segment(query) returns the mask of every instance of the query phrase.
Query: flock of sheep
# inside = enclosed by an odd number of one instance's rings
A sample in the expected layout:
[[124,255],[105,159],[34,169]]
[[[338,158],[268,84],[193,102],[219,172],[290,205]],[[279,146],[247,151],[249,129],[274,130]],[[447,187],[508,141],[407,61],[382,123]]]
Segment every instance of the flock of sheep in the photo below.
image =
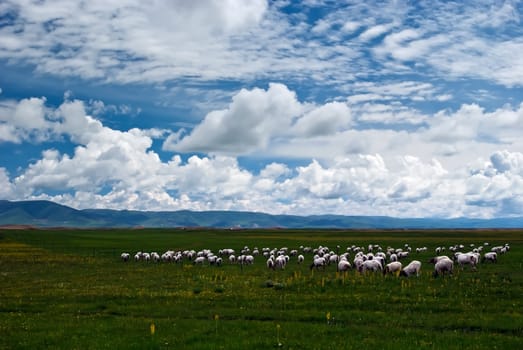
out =
[[[353,245],[346,248],[342,254],[340,246],[336,246],[335,250],[322,246],[316,248],[300,246],[299,249],[279,248],[255,248],[251,249],[247,246],[243,247],[237,255],[235,250],[230,248],[219,250],[216,254],[209,249],[198,251],[192,250],[176,251],[170,250],[160,255],[156,252],[137,252],[133,257],[134,261],[171,262],[177,263],[188,262],[197,265],[207,264],[219,266],[226,262],[232,264],[249,265],[254,263],[255,257],[263,256],[266,261],[267,268],[274,270],[283,270],[291,260],[295,259],[298,264],[304,263],[306,255],[311,257],[310,269],[320,269],[325,270],[327,266],[336,265],[337,271],[343,272],[354,269],[363,274],[370,272],[378,272],[403,276],[419,276],[422,263],[418,260],[412,260],[407,264],[402,263],[410,257],[427,251],[427,246],[414,249],[408,244],[400,248],[388,247],[384,249],[378,244],[370,244],[366,247]],[[464,253],[465,246],[461,244],[447,247],[440,246],[435,249],[436,256],[428,261],[435,266],[433,273],[435,277],[447,274],[452,274],[455,265],[462,267],[469,266],[475,271],[479,262],[488,262],[497,263],[498,255],[507,253],[511,248],[508,244],[491,247],[486,241],[483,245],[476,246],[471,243]],[[120,255],[123,262],[131,261],[131,254],[125,252]],[[443,255],[446,250],[450,251],[450,255]]]

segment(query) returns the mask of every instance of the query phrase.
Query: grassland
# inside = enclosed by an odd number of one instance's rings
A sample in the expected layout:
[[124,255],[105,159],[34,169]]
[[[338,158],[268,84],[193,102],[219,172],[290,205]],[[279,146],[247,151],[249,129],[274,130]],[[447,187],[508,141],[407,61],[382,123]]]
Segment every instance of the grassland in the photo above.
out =
[[[269,348],[302,349],[523,349],[523,231],[371,231],[257,230],[243,231],[201,230],[0,230],[0,349],[254,349]],[[378,275],[362,276],[354,271],[340,275],[332,265],[324,271],[311,271],[308,266],[312,258],[309,254],[304,265],[297,265],[293,259],[284,271],[270,271],[265,266],[265,259],[259,256],[253,265],[195,266],[188,262],[183,264],[120,262],[120,252],[212,249],[217,252],[220,248],[264,247],[335,246],[366,245],[370,243],[401,248],[406,243],[413,247],[428,246],[428,252],[411,256],[423,262],[421,277],[409,279]],[[436,246],[458,244],[481,246],[485,241],[493,245],[510,243],[511,251],[500,257],[498,264],[482,264],[476,272],[466,269],[444,278],[432,278],[432,266],[427,263]]]

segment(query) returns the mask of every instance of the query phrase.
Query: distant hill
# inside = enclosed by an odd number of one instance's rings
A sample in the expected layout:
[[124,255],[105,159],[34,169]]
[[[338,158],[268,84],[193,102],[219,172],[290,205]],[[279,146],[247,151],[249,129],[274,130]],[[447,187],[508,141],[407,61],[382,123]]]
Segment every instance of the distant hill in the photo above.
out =
[[486,220],[462,218],[452,219],[424,218],[398,218],[382,216],[359,216],[325,215],[300,216],[292,215],[272,215],[263,213],[232,211],[205,211],[201,212],[184,210],[178,211],[141,211],[94,209],[79,210],[48,201],[12,201],[0,200],[0,225],[25,225],[39,227],[74,227],[85,228],[138,227],[203,227],[226,228],[334,228],[357,229],[418,229],[441,228],[523,228],[523,217],[490,219]]

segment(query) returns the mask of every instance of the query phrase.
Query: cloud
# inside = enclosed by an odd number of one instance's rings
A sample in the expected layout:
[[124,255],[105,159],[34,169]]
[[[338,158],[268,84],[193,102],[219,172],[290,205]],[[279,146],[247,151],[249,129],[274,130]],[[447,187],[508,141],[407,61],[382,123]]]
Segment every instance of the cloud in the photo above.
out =
[[0,142],[5,141],[19,143],[23,141],[32,140],[39,141],[49,139],[52,133],[52,125],[47,117],[47,111],[45,107],[46,98],[30,98],[17,101],[7,100],[0,104]]
[[200,152],[213,153],[217,152],[239,154],[246,153],[266,147],[272,137],[283,134],[286,129],[291,125],[293,119],[302,113],[303,107],[297,100],[295,93],[290,91],[284,84],[270,84],[267,90],[258,89],[248,90],[243,89],[234,97],[228,109],[215,111],[207,114],[203,121],[193,129],[189,135],[182,137],[177,136],[171,144],[165,143],[163,149],[181,152]]
[[[117,105],[111,104],[108,105],[100,100],[90,99],[86,105],[86,110],[94,116],[98,116],[106,114],[121,115],[135,116],[141,113],[141,109],[134,109],[128,105],[124,104]],[[67,98],[64,99],[67,100]]]
[[63,1],[34,3],[28,0],[4,2],[0,12],[7,14],[0,30],[0,58],[13,62],[33,65],[38,72],[67,77],[75,77],[121,83],[140,82],[164,83],[178,79],[192,79],[210,81],[225,79],[249,81],[254,77],[278,80],[289,79],[313,80],[316,84],[327,85],[335,79],[342,83],[353,80],[355,76],[387,76],[393,67],[401,67],[401,72],[435,76],[446,81],[462,77],[476,77],[511,87],[523,84],[523,70],[517,56],[509,53],[521,51],[520,6],[506,2],[498,5],[487,2],[472,5],[464,3],[433,2],[429,4],[369,1],[348,6],[304,3],[304,11],[315,9],[322,17],[309,22],[298,13],[287,12],[284,3],[263,0],[247,1],[227,1],[205,0],[193,4],[178,0],[167,3],[156,1],[141,3],[130,0],[100,4],[96,2],[81,3]]
[[346,104],[338,102],[331,102],[314,109],[313,110],[298,118],[292,129],[291,133],[293,133],[299,136],[310,137],[328,135],[334,134],[339,131],[345,130],[351,125],[351,112]]
[[196,3],[190,3],[178,0],[167,3],[160,1],[153,1],[152,6],[147,6],[145,14],[147,21],[163,33],[165,31],[179,32],[183,29],[189,29],[186,32],[197,37],[205,36],[208,37],[220,36],[226,34],[240,32],[260,22],[267,10],[268,5],[265,0],[257,0],[246,2],[235,0],[220,1],[216,0],[210,0],[200,1]]
[[353,84],[349,84],[344,87],[345,91],[350,94],[346,100],[351,104],[356,104],[369,101],[390,101],[401,100],[418,102],[427,101],[436,101],[447,100],[451,98],[451,94],[442,94],[441,89],[428,82],[410,81],[392,82],[382,81],[378,83],[374,82],[357,82]]
[[164,150],[183,152],[197,152],[238,155],[267,150],[275,141],[296,138],[311,138],[331,135],[348,129],[351,124],[351,111],[345,103],[333,102],[318,106],[298,101],[295,92],[289,90],[285,85],[271,83],[267,90],[258,89],[248,90],[243,89],[233,97],[232,101],[227,109],[213,111],[206,115],[203,121],[199,124],[188,134],[183,130],[179,130],[168,137],[163,146]]
[[[263,0],[245,2],[232,0],[224,1],[206,0],[193,4],[182,1],[137,3],[133,1],[100,4],[96,2],[80,4],[63,1],[34,3],[30,1],[7,2],[4,6],[4,13],[9,13],[6,23],[0,30],[0,57],[34,64],[39,72],[50,73],[62,76],[78,76],[89,79],[128,81],[160,80],[195,74],[203,65],[195,69],[191,68],[195,61],[202,61],[211,56],[221,65],[229,55],[229,38],[242,33],[259,24],[267,10],[267,2]],[[215,63],[203,74],[210,75],[218,68]]]
[[466,191],[467,205],[474,206],[493,216],[505,216],[520,215],[523,208],[523,153],[503,150],[493,153],[490,158],[482,167],[472,170],[470,176],[466,181]]
[[359,39],[363,41],[369,41],[378,37],[384,34],[390,30],[391,26],[383,24],[379,24],[371,27],[367,29],[359,35]]
[[[328,213],[354,215],[430,216],[453,217],[460,216],[487,217],[519,214],[522,208],[523,184],[523,153],[511,149],[499,150],[500,144],[489,144],[495,151],[488,153],[469,153],[459,150],[459,167],[449,168],[436,158],[426,159],[427,152],[420,149],[431,145],[424,134],[432,127],[431,123],[420,129],[420,137],[403,132],[388,130],[353,130],[350,124],[358,122],[347,118],[348,107],[342,103],[328,103],[322,106],[300,103],[293,92],[282,85],[273,84],[267,89],[240,90],[223,114],[221,132],[226,124],[235,126],[240,122],[263,129],[264,117],[274,118],[290,128],[280,132],[272,129],[256,144],[276,150],[274,144],[288,137],[288,145],[298,142],[310,159],[298,167],[272,161],[258,172],[244,168],[236,157],[227,155],[193,156],[184,161],[179,154],[164,162],[152,148],[153,139],[167,137],[163,130],[142,130],[134,128],[125,131],[113,130],[86,113],[86,104],[79,100],[66,100],[56,109],[32,100],[12,101],[10,111],[15,114],[19,105],[28,107],[34,118],[46,121],[40,126],[75,142],[75,149],[70,154],[51,148],[43,151],[40,157],[11,179],[4,167],[0,169],[1,194],[4,198],[21,199],[48,199],[79,208],[93,207],[104,208],[155,210],[194,209],[248,210],[275,213],[304,214]],[[471,124],[502,132],[500,137],[507,146],[511,135],[521,135],[520,130],[511,130],[520,125],[521,108],[504,107],[488,113],[478,106],[468,105],[453,113],[432,117],[437,125],[462,118]],[[366,140],[360,153],[335,152],[336,148],[348,146],[356,140]],[[310,149],[331,148],[330,154],[318,159],[310,158]],[[325,130],[322,125],[325,120],[338,127]],[[409,155],[412,146],[421,155]],[[31,128],[28,120],[19,123],[25,127]],[[476,140],[466,134],[464,141]],[[207,124],[212,112],[201,123]],[[44,115],[31,112],[45,110]],[[279,140],[272,140],[273,135],[279,135]],[[486,161],[477,155],[487,155]]]
[[422,31],[409,28],[387,35],[384,39],[382,45],[374,49],[374,52],[378,55],[390,55],[391,58],[402,61],[412,61],[419,60],[430,53],[431,51],[449,44],[449,36],[441,34],[434,34],[431,36],[423,37],[424,33]]
[[360,123],[372,123],[384,125],[400,125],[402,124],[415,126],[424,124],[427,119],[427,117],[423,115],[418,111],[402,105],[396,102],[396,103],[385,104],[373,103],[367,103],[352,107],[357,120]]
[[[381,44],[372,49],[378,61],[388,62],[389,58],[403,63],[408,62],[415,63],[415,68],[426,67],[431,68],[431,74],[444,79],[456,79],[462,77],[485,79],[510,87],[523,85],[523,67],[520,61],[509,53],[522,48],[522,35],[519,25],[520,20],[518,9],[508,2],[499,5],[485,2],[473,7],[458,3],[439,5],[426,10],[432,11],[430,17],[413,17],[414,22],[419,26],[406,26],[395,32],[388,34],[383,40]],[[496,28],[495,33],[503,33],[512,35],[502,35],[493,34],[492,28]]]
[[482,154],[489,154],[498,150],[501,144],[512,152],[523,146],[519,136],[521,134],[523,105],[515,107],[507,105],[489,112],[477,104],[464,104],[456,110],[444,109],[433,114],[427,114],[415,108],[402,104],[422,96],[427,100],[438,100],[441,95],[439,90],[430,84],[409,82],[379,85],[374,83],[358,84],[355,88],[381,97],[375,99],[382,102],[353,102],[349,104],[334,101],[318,105],[299,101],[295,93],[282,84],[271,84],[267,90],[260,89],[242,90],[233,97],[227,109],[211,111],[192,130],[179,129],[171,133],[164,142],[163,150],[179,152],[198,152],[227,155],[256,155],[267,159],[271,157],[326,160],[356,154],[381,154],[391,160],[396,155],[410,155],[424,159],[428,154],[439,157],[444,166],[454,169],[470,162],[475,155],[473,149]]
[[506,172],[514,173],[519,176],[523,176],[523,153],[512,153],[505,150],[494,153],[490,158],[490,162],[497,173],[508,173]]
[[0,167],[0,198],[5,199],[16,199],[14,188],[14,186],[11,182],[7,170],[4,168]]
[[437,113],[434,117],[427,121],[428,127],[424,134],[428,139],[439,142],[460,142],[470,140],[480,142],[504,144],[513,144],[518,142],[517,134],[522,131],[523,123],[523,103],[516,108],[507,105],[492,112],[486,112],[483,108],[476,104],[462,105],[459,110],[453,113],[449,113],[444,111]]

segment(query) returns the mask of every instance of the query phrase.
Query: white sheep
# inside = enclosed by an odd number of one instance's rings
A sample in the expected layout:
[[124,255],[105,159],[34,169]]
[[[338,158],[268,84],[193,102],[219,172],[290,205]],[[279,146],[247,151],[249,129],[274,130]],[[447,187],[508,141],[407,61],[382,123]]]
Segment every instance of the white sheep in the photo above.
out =
[[304,259],[304,257],[301,253],[299,256],[298,254],[297,260],[298,264],[299,264],[303,263]]
[[210,265],[215,265],[218,258],[216,255],[212,255],[212,254],[207,256],[207,259]]
[[445,247],[440,247],[442,246],[435,248],[436,255],[437,253],[438,255],[442,253],[445,249]]
[[474,253],[458,253],[460,252],[456,253],[455,258],[456,261],[462,269],[465,265],[471,265],[472,269],[476,269],[476,265],[478,262],[478,258],[476,254]]
[[485,253],[482,259],[482,262],[491,261],[489,262],[497,263],[497,253],[495,252],[488,252],[486,253]]
[[362,263],[359,267],[358,271],[363,274],[369,271],[373,272],[382,271],[382,268],[383,270],[381,263],[377,260],[373,259],[371,260],[367,260]]
[[194,264],[196,265],[197,264],[203,265],[205,261],[205,257],[204,256],[200,256],[196,258],[193,263]]
[[407,251],[401,251],[397,253],[398,260],[400,260],[408,257],[409,256],[409,252]]
[[385,258],[384,258],[381,256],[376,255],[373,260],[375,260],[379,262],[381,266],[381,269],[383,269],[385,265]]
[[219,255],[231,256],[231,255],[235,254],[235,250],[230,248],[227,248],[219,250]]
[[129,261],[130,257],[130,254],[129,253],[125,253],[125,252],[121,254],[121,260],[125,262]]
[[266,265],[268,269],[274,269],[275,263],[273,259],[271,258],[273,257],[269,257],[266,261]]
[[159,262],[160,260],[160,255],[156,252],[152,252],[150,255],[151,259],[155,262]]
[[173,260],[174,256],[174,252],[169,251],[164,253],[161,256],[161,260],[164,262],[169,262]]
[[252,255],[246,255],[245,257],[244,255],[243,263],[245,264],[252,265],[254,262],[254,256]]
[[364,260],[363,256],[360,256],[356,255],[353,261],[354,267],[359,271],[361,266],[365,260]]
[[420,273],[421,267],[421,262],[417,260],[413,260],[406,266],[400,271],[400,276],[410,277],[411,276],[415,275],[418,277]]
[[400,272],[402,268],[402,263],[398,261],[393,261],[386,265],[383,271],[383,273],[384,275],[389,273],[392,274],[396,274]]
[[429,260],[429,263],[435,264],[440,261],[443,260],[449,259],[450,261],[450,258],[448,256],[444,255],[440,256],[438,256],[434,257]]
[[351,265],[346,259],[343,259],[339,261],[337,266],[337,270],[341,272],[345,272],[351,269],[352,266]]
[[311,271],[314,268],[319,269],[320,267],[324,269],[325,269],[326,261],[327,260],[323,257],[322,257],[319,256],[314,258],[312,263],[310,266]]
[[454,265],[453,261],[449,258],[445,256],[443,256],[439,258],[441,259],[435,260],[436,261],[434,267],[434,274],[433,272],[434,277],[436,277],[440,275],[444,275],[446,273],[450,275],[453,271],[453,265]]
[[274,262],[274,267],[275,269],[279,269],[284,270],[287,262],[286,256],[282,255],[281,255],[277,257],[276,258]]
[[330,255],[329,254],[328,260],[328,264],[335,263],[337,263],[339,259],[338,255],[334,254]]

